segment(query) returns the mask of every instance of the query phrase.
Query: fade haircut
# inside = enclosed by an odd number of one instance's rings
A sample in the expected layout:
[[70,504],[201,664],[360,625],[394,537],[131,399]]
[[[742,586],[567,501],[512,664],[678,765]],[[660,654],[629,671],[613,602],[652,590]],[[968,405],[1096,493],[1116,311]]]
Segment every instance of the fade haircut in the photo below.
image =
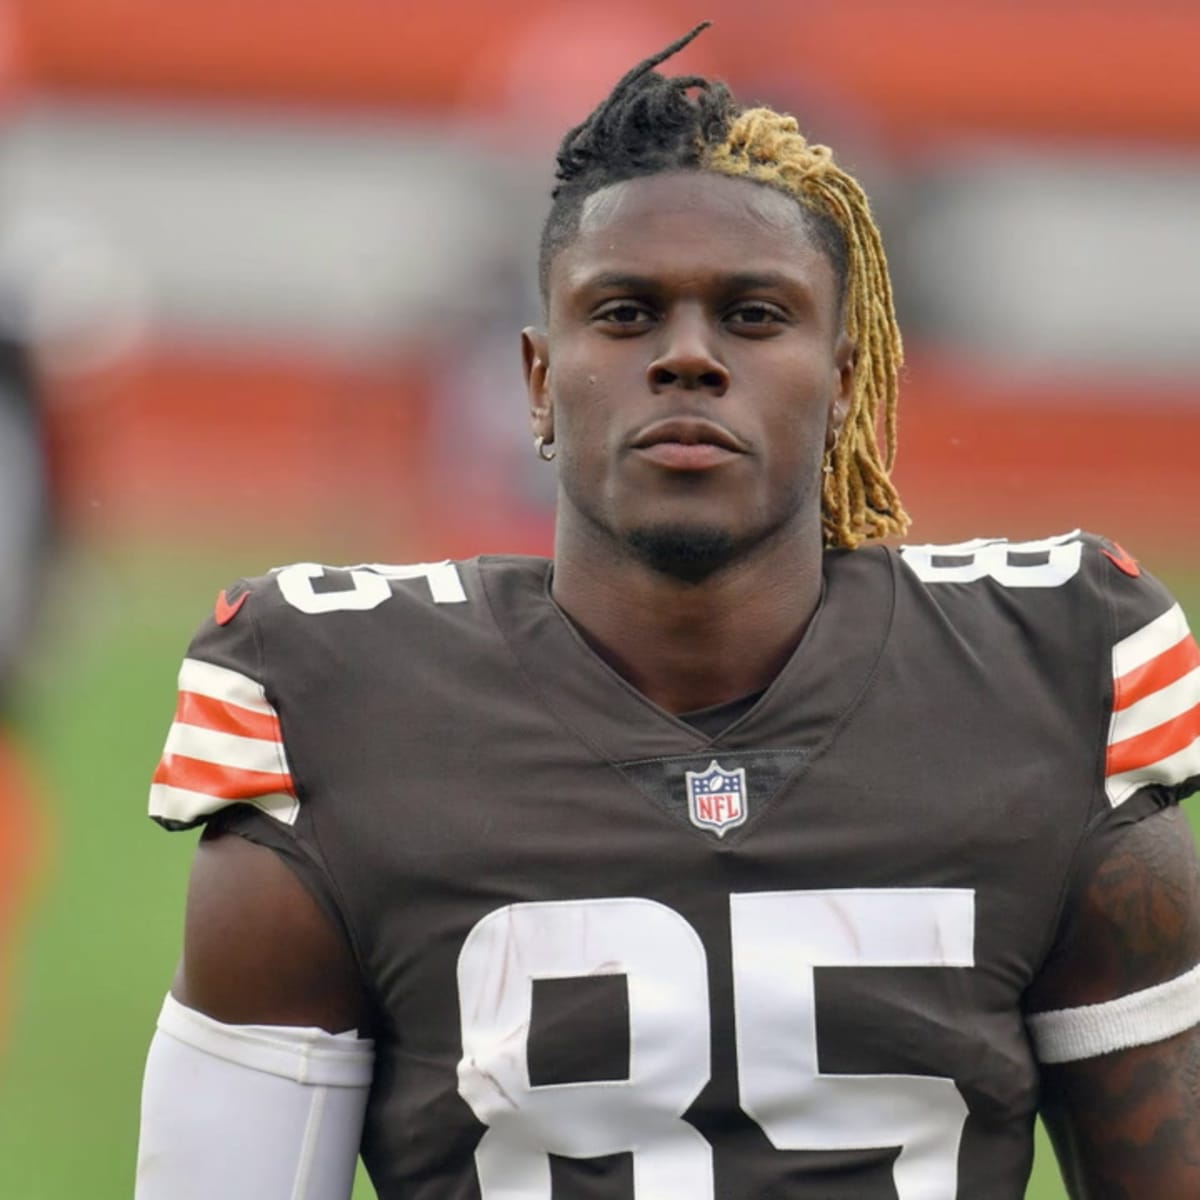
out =
[[[860,184],[836,165],[829,147],[807,143],[794,118],[763,107],[740,108],[725,84],[698,76],[665,77],[653,69],[691,42],[710,22],[705,22],[629,71],[590,115],[564,136],[556,158],[556,184],[540,241],[539,278],[544,302],[548,301],[550,266],[556,254],[577,236],[583,204],[591,194],[621,181],[673,171],[694,170],[747,179],[783,192],[799,204],[810,237],[826,255],[834,271],[845,330],[857,347],[854,387],[847,414],[824,475],[821,497],[824,544],[852,549],[862,541],[906,532],[910,523],[889,475],[895,460],[898,378],[903,356],[882,240]],[[882,453],[876,430],[881,414],[884,436]]]

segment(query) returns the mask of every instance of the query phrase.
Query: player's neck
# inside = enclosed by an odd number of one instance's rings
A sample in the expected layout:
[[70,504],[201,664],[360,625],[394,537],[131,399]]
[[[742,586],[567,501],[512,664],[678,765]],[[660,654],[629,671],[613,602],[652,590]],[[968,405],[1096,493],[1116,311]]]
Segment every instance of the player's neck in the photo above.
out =
[[821,590],[822,555],[819,539],[792,540],[739,562],[699,584],[681,582],[653,570],[629,556],[597,555],[560,537],[556,553],[553,596],[596,652],[644,695],[669,712],[684,713],[723,703],[768,686],[791,656],[817,608]]

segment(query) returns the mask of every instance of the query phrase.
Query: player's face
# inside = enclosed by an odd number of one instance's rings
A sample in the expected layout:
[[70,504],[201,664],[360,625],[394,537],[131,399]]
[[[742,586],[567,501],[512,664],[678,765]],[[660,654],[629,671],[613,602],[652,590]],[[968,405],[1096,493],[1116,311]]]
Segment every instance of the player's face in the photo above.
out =
[[852,385],[854,348],[842,333],[833,268],[806,230],[802,213],[791,198],[758,184],[699,172],[678,172],[623,182],[589,197],[576,239],[557,254],[550,272],[548,326],[544,336],[527,330],[523,341],[535,432],[554,440],[560,472],[560,527],[585,536],[599,532],[635,549],[694,540],[700,557],[712,553],[714,569],[778,535],[817,534],[823,453],[834,437]]

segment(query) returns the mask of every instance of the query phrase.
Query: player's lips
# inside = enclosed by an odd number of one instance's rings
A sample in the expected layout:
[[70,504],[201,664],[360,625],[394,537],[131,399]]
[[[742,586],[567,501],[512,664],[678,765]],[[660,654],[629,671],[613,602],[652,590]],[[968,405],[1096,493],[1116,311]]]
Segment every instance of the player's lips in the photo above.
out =
[[746,452],[746,447],[726,429],[714,422],[701,418],[684,418],[676,417],[656,421],[642,430],[633,438],[631,445],[640,455],[662,466],[679,470],[702,470],[719,464]]

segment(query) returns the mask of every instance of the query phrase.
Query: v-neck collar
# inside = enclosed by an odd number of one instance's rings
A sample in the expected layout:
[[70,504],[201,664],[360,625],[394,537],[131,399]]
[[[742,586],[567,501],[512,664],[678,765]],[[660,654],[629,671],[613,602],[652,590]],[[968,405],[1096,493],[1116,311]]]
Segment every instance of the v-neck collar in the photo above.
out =
[[829,551],[825,553],[823,594],[817,610],[795,651],[755,705],[714,737],[706,736],[649,700],[605,662],[588,644],[549,594],[552,564],[548,559],[480,558],[480,578],[494,618],[526,677],[556,717],[608,762],[692,755],[710,748],[747,749],[780,748],[803,749],[809,758],[829,741],[866,691],[890,632],[895,596],[894,569],[890,554],[879,546],[852,551]]

